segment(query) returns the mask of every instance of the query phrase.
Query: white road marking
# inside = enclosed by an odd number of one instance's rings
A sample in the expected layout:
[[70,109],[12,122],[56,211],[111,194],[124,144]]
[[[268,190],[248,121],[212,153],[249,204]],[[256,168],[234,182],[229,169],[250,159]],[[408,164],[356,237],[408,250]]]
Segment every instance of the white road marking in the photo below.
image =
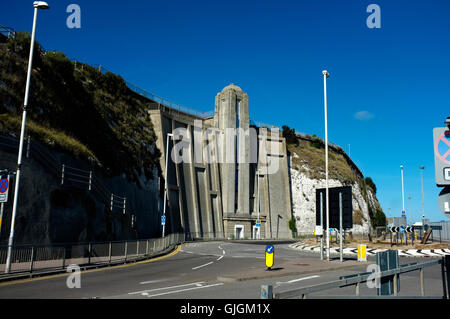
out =
[[318,275],[314,275],[312,276],[299,278],[295,279],[285,282],[278,282],[275,284],[289,284],[297,282],[304,280],[316,278],[321,277]]
[[192,283],[181,285],[172,286],[157,288],[146,290],[135,292],[127,293],[130,295],[138,294],[142,294],[155,291],[167,289],[177,288],[189,286],[196,285],[201,285],[206,282],[196,282]]
[[156,280],[152,280],[148,281],[140,282],[141,285],[145,284],[156,283],[161,282],[168,281],[168,279],[160,279]]
[[183,289],[179,290],[166,292],[150,295],[145,295],[149,298],[163,295],[172,294],[173,294],[186,291],[200,289],[217,286],[220,286],[224,284],[225,283],[216,283],[218,284],[204,285],[206,286],[200,285],[195,286],[197,287]]
[[223,254],[222,256],[220,256],[217,260],[217,261],[221,260],[224,256]]
[[191,269],[194,270],[204,267],[213,263],[214,262],[210,262],[193,268]]

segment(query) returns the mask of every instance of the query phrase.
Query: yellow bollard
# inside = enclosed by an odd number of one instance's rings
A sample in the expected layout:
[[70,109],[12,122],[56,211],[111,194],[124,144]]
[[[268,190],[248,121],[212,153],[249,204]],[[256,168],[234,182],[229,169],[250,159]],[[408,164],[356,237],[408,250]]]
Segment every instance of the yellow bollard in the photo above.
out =
[[266,248],[266,255],[265,253],[266,258],[265,258],[267,270],[271,270],[272,266],[273,268],[274,260],[274,247],[271,245],[267,245]]
[[367,256],[366,252],[367,250],[367,246],[363,244],[359,244],[361,245],[358,245],[358,261],[365,262],[367,261]]

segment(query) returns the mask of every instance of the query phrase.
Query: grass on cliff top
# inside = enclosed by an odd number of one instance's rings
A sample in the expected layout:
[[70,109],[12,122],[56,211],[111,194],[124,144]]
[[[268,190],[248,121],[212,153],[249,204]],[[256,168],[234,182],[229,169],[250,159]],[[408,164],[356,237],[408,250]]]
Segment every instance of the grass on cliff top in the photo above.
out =
[[[43,52],[36,41],[33,62],[33,70],[31,78],[27,118],[41,127],[34,130],[41,141],[51,140],[73,155],[84,154],[88,157],[94,155],[101,162],[104,173],[110,176],[126,175],[129,181],[135,181],[142,170],[147,178],[153,178],[155,168],[159,170],[160,152],[156,146],[157,139],[148,110],[148,100],[129,89],[124,79],[120,76],[83,63],[72,61],[62,52],[52,51]],[[12,119],[22,115],[23,93],[25,88],[30,44],[30,35],[25,32],[18,32],[15,38],[0,41],[0,114],[5,114]]]
[[[301,143],[297,146],[292,144],[287,144],[287,148],[291,154],[295,153],[297,156],[292,156],[293,167],[301,172],[306,174],[311,179],[325,179],[325,148],[313,146],[311,143],[305,142],[306,143]],[[357,181],[357,177],[348,164],[343,155],[335,153],[329,149],[329,178],[341,181],[344,185],[348,185]]]
[[[27,119],[26,126],[26,136],[30,135],[33,138],[46,145],[69,153],[81,158],[94,161],[99,163],[99,161],[93,152],[84,145],[74,138],[67,135],[63,132],[40,125],[29,119]],[[3,133],[15,132],[18,136],[20,135],[21,121],[21,117],[9,114],[0,114],[0,132]]]

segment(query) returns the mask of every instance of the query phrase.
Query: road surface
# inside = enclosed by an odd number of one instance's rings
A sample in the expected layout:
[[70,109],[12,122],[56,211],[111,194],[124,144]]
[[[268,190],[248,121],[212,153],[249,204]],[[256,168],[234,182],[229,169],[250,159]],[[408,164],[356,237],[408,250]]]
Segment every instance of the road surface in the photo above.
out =
[[[265,284],[273,285],[275,293],[305,286],[336,280],[341,276],[367,271],[367,265],[376,262],[372,259],[365,263],[347,259],[342,263],[337,259],[330,262],[321,261],[318,254],[298,251],[289,247],[287,243],[275,244],[275,264],[272,271],[267,271],[265,265],[265,244],[250,242],[200,242],[184,244],[169,256],[143,262],[81,272],[80,278],[81,288],[68,288],[67,282],[70,274],[61,274],[48,277],[41,277],[12,282],[0,283],[0,299],[24,299],[28,298],[75,299],[109,298],[124,299],[259,299],[261,286]],[[424,269],[425,281],[425,293],[429,296],[442,296],[442,282],[440,265]],[[401,275],[400,296],[420,296],[418,271]],[[353,286],[316,293],[315,295],[324,295],[343,296],[356,294]],[[400,258],[400,263],[423,262],[431,258]],[[362,285],[360,295],[376,295],[376,290]]]

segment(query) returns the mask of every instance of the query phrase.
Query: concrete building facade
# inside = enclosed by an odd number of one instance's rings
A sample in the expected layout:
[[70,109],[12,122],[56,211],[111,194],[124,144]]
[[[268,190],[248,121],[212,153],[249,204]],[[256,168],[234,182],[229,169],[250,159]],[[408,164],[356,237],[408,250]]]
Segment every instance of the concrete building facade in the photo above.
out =
[[[149,113],[158,138],[157,145],[162,155],[160,161],[164,180],[167,177],[166,233],[175,232],[185,232],[189,237],[249,239],[254,238],[291,238],[292,234],[288,227],[288,223],[292,216],[287,152],[285,140],[277,128],[268,128],[252,125],[249,116],[249,96],[236,85],[230,84],[216,95],[214,115],[193,114],[155,102],[150,105]],[[168,133],[173,134],[173,138],[169,137],[168,149],[166,149]],[[167,175],[165,176],[167,155]]]

